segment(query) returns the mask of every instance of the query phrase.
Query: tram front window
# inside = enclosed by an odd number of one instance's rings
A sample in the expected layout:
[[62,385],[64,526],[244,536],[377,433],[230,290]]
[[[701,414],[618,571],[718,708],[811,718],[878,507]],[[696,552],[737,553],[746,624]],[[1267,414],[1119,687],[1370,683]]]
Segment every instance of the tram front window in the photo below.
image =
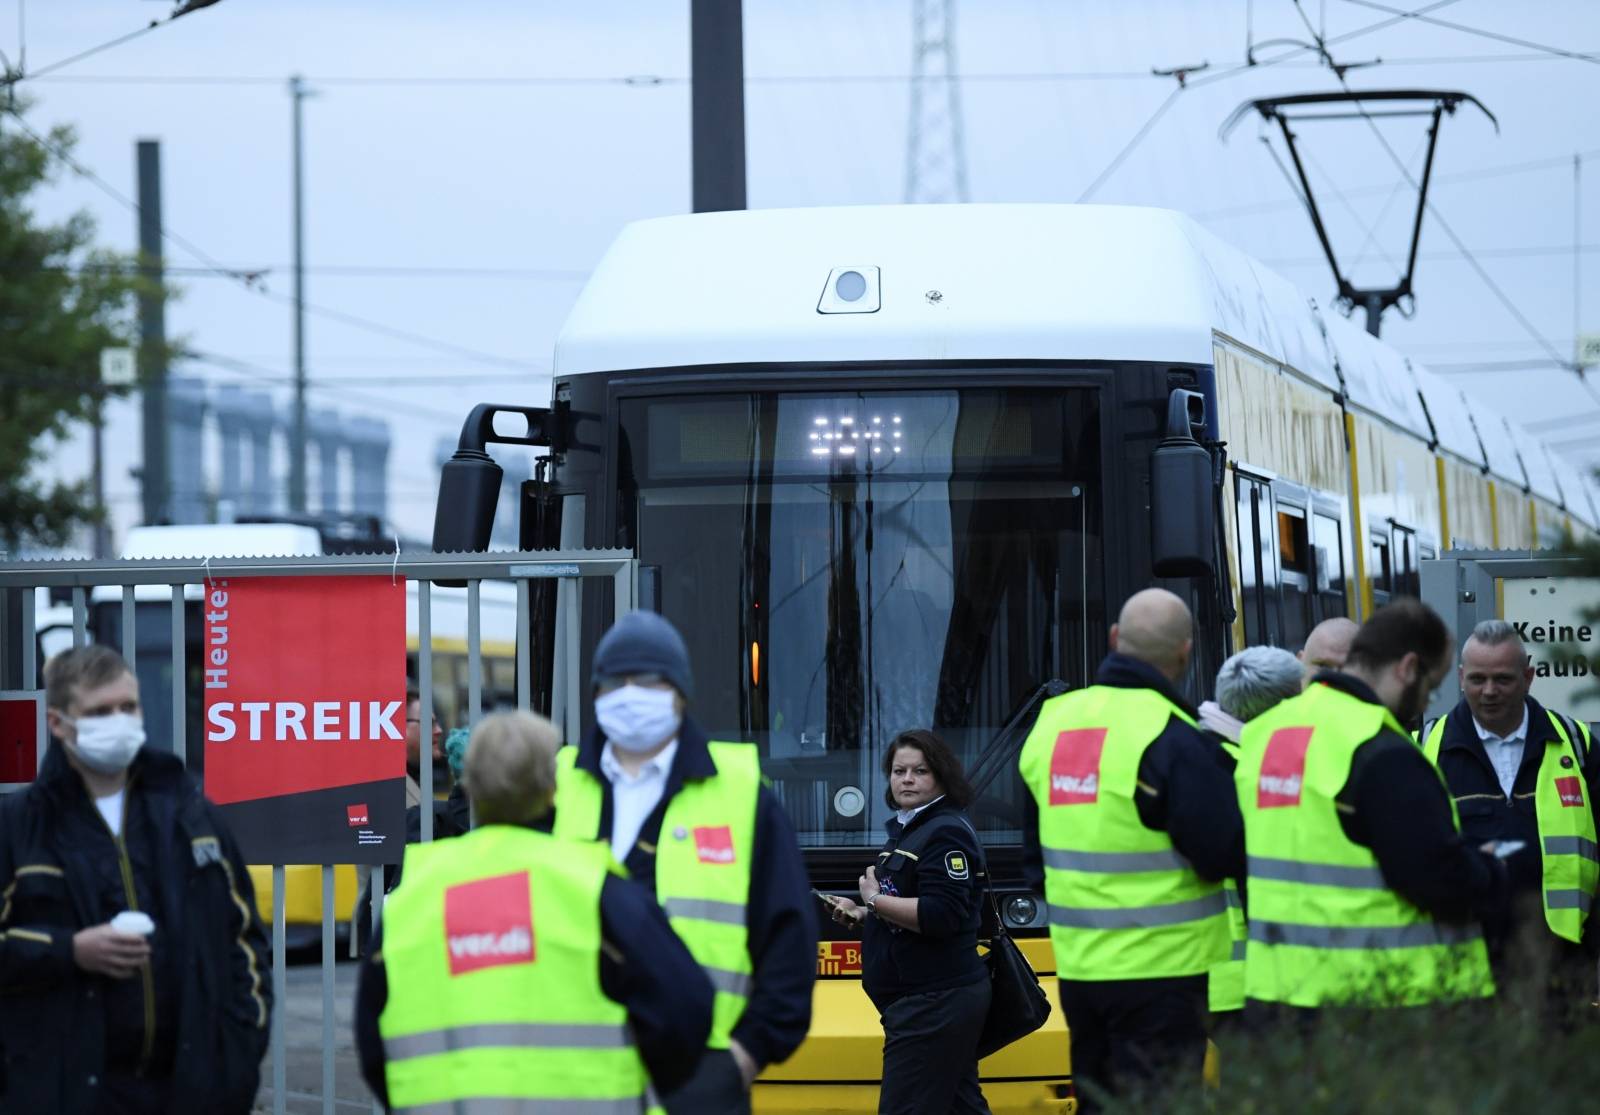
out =
[[[988,742],[1045,679],[1083,681],[1102,642],[1098,565],[1098,418],[1092,391],[974,388],[907,392],[773,393],[624,399],[620,413],[618,537],[658,579],[660,609],[685,633],[696,672],[693,713],[713,738],[753,739],[805,845],[874,843],[889,812],[880,764],[884,748],[902,729],[933,726],[954,746],[970,769]],[[1002,775],[976,805],[975,818],[995,842],[1021,839],[1016,780]]]

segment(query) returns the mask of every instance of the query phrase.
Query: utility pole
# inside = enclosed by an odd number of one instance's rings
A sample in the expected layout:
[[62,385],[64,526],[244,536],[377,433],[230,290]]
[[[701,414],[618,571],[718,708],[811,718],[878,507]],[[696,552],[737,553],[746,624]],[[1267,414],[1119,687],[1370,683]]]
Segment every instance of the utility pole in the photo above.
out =
[[955,0],[913,0],[913,67],[906,167],[905,202],[964,202],[969,201],[959,86],[956,71],[954,23]]
[[144,523],[158,525],[167,519],[171,470],[167,450],[167,378],[164,303],[164,279],[159,140],[140,140],[137,144],[137,160],[140,272],[144,284],[138,297],[143,381],[143,461],[140,475]]
[[306,448],[307,432],[305,349],[303,191],[302,130],[302,101],[311,94],[298,74],[288,81],[292,105],[292,147],[293,203],[294,395],[290,436],[289,510],[293,513],[305,513],[307,506]]
[[746,175],[742,16],[742,0],[691,0],[691,83],[692,201],[694,213],[746,209]]

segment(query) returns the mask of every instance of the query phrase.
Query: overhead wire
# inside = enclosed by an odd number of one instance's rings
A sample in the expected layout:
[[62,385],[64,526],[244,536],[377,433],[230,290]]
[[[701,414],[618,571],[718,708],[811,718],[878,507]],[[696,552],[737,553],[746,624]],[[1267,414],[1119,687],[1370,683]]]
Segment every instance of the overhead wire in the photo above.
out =
[[[517,368],[528,368],[524,362],[488,353],[317,304],[302,301],[298,303],[306,312],[356,328],[481,363]],[[136,214],[142,214],[142,206],[134,199],[128,197],[74,157],[65,149],[34,130],[16,110],[9,111],[17,127],[35,143],[61,161],[64,165]],[[228,268],[189,240],[162,224],[161,237],[191,255],[211,271],[238,281],[243,289],[279,304],[296,305],[292,297],[277,294],[260,285],[257,275]]]
[[1369,0],[1344,0],[1352,5],[1396,15],[1403,20],[1412,20],[1511,45],[1519,46],[1558,57],[1600,65],[1600,55],[1572,51],[1557,47],[1465,25],[1427,15],[1425,9],[1414,12],[1408,12]]

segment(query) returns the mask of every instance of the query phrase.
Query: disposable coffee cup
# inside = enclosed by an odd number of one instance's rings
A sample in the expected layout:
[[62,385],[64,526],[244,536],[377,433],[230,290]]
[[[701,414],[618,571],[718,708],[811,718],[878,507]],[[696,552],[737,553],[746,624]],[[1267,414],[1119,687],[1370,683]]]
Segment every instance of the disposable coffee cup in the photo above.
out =
[[154,933],[155,923],[147,914],[139,911],[123,911],[115,916],[110,923],[112,929],[118,933],[142,936],[148,936]]

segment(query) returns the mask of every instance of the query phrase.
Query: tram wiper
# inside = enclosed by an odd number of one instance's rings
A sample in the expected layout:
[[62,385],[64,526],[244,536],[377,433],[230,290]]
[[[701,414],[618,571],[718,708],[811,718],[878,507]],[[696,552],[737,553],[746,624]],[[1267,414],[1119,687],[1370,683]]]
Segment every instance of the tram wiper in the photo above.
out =
[[973,767],[969,778],[975,802],[993,780],[1015,760],[1026,737],[1018,730],[1031,723],[1032,714],[1043,701],[1067,693],[1071,687],[1061,679],[1050,679],[1042,684],[984,748]]

